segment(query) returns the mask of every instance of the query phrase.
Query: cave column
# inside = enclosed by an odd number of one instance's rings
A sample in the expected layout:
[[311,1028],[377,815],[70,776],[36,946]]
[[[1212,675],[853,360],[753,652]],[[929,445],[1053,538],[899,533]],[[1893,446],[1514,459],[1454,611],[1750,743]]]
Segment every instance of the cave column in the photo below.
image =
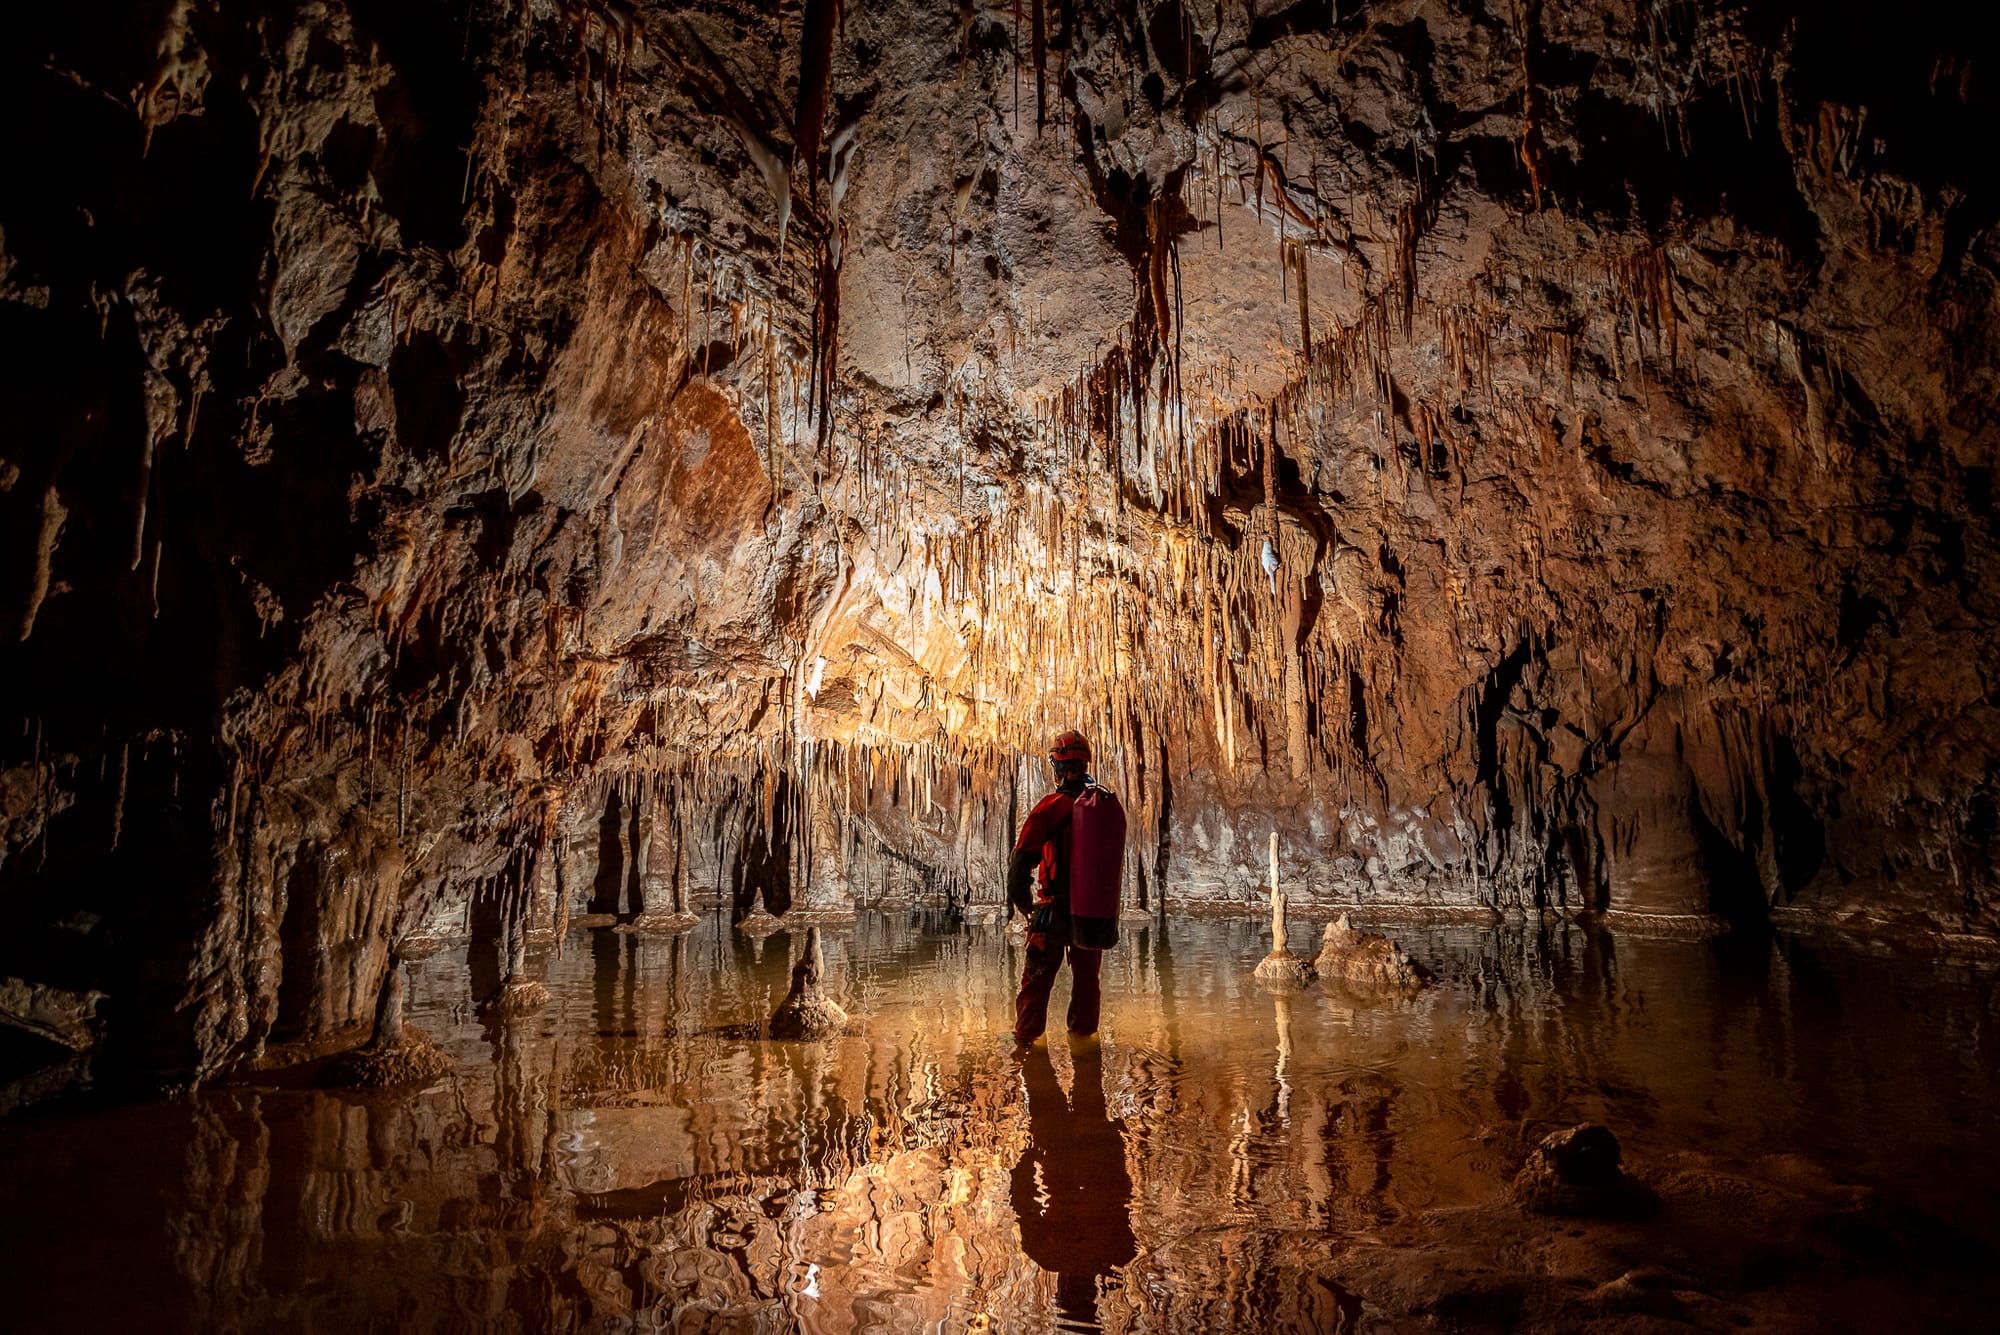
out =
[[1599,906],[1613,919],[1675,919],[1713,922],[1710,857],[1703,835],[1710,832],[1701,812],[1698,783],[1684,753],[1684,731],[1677,715],[1680,701],[1668,698],[1626,734],[1615,762],[1590,775],[1588,787],[1604,857],[1605,882]]
[[557,902],[567,879],[563,876],[564,841],[558,837],[549,840],[536,853],[530,877],[525,936],[528,942],[539,944],[555,938],[560,913]]
[[811,803],[806,814],[803,847],[808,855],[800,860],[802,876],[795,883],[793,914],[803,910],[816,916],[847,915],[854,911],[851,882],[842,857],[841,843],[844,832],[842,814],[831,801],[822,800]]
[[[661,822],[672,819],[664,813],[662,803],[648,790],[642,799],[634,816],[634,864],[632,878],[634,911],[640,913],[672,912],[677,906],[672,903],[672,865],[670,857],[664,874],[656,864],[655,850],[661,847]],[[666,837],[671,840],[670,827]]]
[[593,907],[594,883],[597,867],[595,821],[579,837],[570,839],[563,857],[567,903],[567,916],[574,917],[591,912]]

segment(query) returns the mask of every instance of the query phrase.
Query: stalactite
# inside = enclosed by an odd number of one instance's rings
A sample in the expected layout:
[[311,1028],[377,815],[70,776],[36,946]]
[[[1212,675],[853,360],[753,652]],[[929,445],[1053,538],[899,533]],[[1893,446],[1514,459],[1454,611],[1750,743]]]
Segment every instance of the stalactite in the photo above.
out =
[[54,556],[68,512],[59,497],[56,485],[52,480],[43,490],[34,560],[25,607],[18,628],[18,638],[25,642],[31,636],[41,607],[50,590]]

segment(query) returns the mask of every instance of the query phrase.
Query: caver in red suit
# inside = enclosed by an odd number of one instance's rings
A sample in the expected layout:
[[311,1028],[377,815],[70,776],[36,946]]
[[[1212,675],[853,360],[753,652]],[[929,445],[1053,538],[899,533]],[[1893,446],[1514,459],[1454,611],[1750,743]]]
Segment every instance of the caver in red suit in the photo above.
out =
[[[1073,1035],[1094,1035],[1099,1024],[1101,951],[1081,947],[1072,943],[1069,888],[1072,812],[1075,799],[1089,783],[1090,747],[1081,733],[1071,730],[1058,735],[1049,753],[1058,789],[1038,802],[1023,824],[1009,868],[1008,897],[1011,911],[1017,909],[1029,918],[1026,961],[1016,1005],[1015,1041],[1031,1045],[1046,1030],[1048,998],[1066,954],[1072,974],[1072,989],[1066,1024]],[[1039,891],[1030,899],[1030,881],[1039,869]]]

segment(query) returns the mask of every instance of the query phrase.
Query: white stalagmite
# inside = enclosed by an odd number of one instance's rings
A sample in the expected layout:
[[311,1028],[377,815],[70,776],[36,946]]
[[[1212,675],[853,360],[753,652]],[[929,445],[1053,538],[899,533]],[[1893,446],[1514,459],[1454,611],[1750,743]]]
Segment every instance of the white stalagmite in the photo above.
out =
[[1280,987],[1304,986],[1316,976],[1312,964],[1293,955],[1287,946],[1286,901],[1279,879],[1278,854],[1278,837],[1275,831],[1270,836],[1269,850],[1273,945],[1270,952],[1255,970],[1255,977],[1267,986]]

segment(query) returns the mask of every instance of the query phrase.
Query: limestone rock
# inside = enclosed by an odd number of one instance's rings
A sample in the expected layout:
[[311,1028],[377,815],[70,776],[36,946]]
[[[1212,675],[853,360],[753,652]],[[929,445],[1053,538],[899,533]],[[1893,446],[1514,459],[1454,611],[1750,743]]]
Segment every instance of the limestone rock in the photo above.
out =
[[805,947],[800,960],[793,966],[791,990],[773,1014],[768,1029],[769,1037],[783,1039],[814,1039],[834,1036],[846,1027],[849,1019],[844,1010],[825,995],[822,983],[824,967],[818,927],[808,928]]
[[1609,1129],[1597,1124],[1580,1124],[1551,1134],[1537,1146],[1515,1178],[1510,1191],[1515,1202],[1525,1213],[1588,1217],[1631,1217],[1651,1212],[1659,1203],[1649,1188],[1622,1171],[1620,1143]]
[[95,1047],[99,1038],[98,1007],[105,995],[96,991],[73,991],[16,978],[0,979],[0,1022],[11,1024],[76,1051],[86,1051]]
[[1313,963],[1319,977],[1359,986],[1413,991],[1431,982],[1431,973],[1404,952],[1398,943],[1382,935],[1360,931],[1353,928],[1347,915],[1343,914],[1324,929],[1321,948]]
[[[2000,711],[1991,689],[2000,600],[1991,470],[2000,325],[1986,65],[1954,23],[1888,24],[1859,44],[1841,6],[1681,6],[1664,26],[1563,6],[1146,5],[1065,5],[1043,114],[1000,114],[1023,67],[999,6],[851,5],[830,55],[836,111],[822,173],[785,124],[799,7],[580,0],[505,6],[183,4],[75,22],[65,6],[13,5],[16,114],[36,145],[0,206],[0,301],[12,323],[9,422],[0,455],[0,598],[15,711],[0,721],[0,852],[23,943],[79,909],[104,914],[122,1057],[210,1076],[260,1050],[286,1005],[319,1037],[365,1023],[385,925],[403,910],[455,924],[485,886],[530,924],[570,924],[589,888],[671,887],[706,908],[751,883],[902,907],[991,892],[1002,875],[1013,776],[1039,708],[1113,708],[1118,730],[1149,735],[1132,869],[1180,910],[1235,902],[1261,851],[1235,833],[1274,825],[1298,847],[1300,893],[1411,911],[1595,912],[1654,931],[1793,919],[2000,940]],[[1116,482],[1115,525],[1025,499],[1083,466]],[[163,12],[199,16],[203,67],[137,65]],[[622,57],[588,35],[616,16]]]

